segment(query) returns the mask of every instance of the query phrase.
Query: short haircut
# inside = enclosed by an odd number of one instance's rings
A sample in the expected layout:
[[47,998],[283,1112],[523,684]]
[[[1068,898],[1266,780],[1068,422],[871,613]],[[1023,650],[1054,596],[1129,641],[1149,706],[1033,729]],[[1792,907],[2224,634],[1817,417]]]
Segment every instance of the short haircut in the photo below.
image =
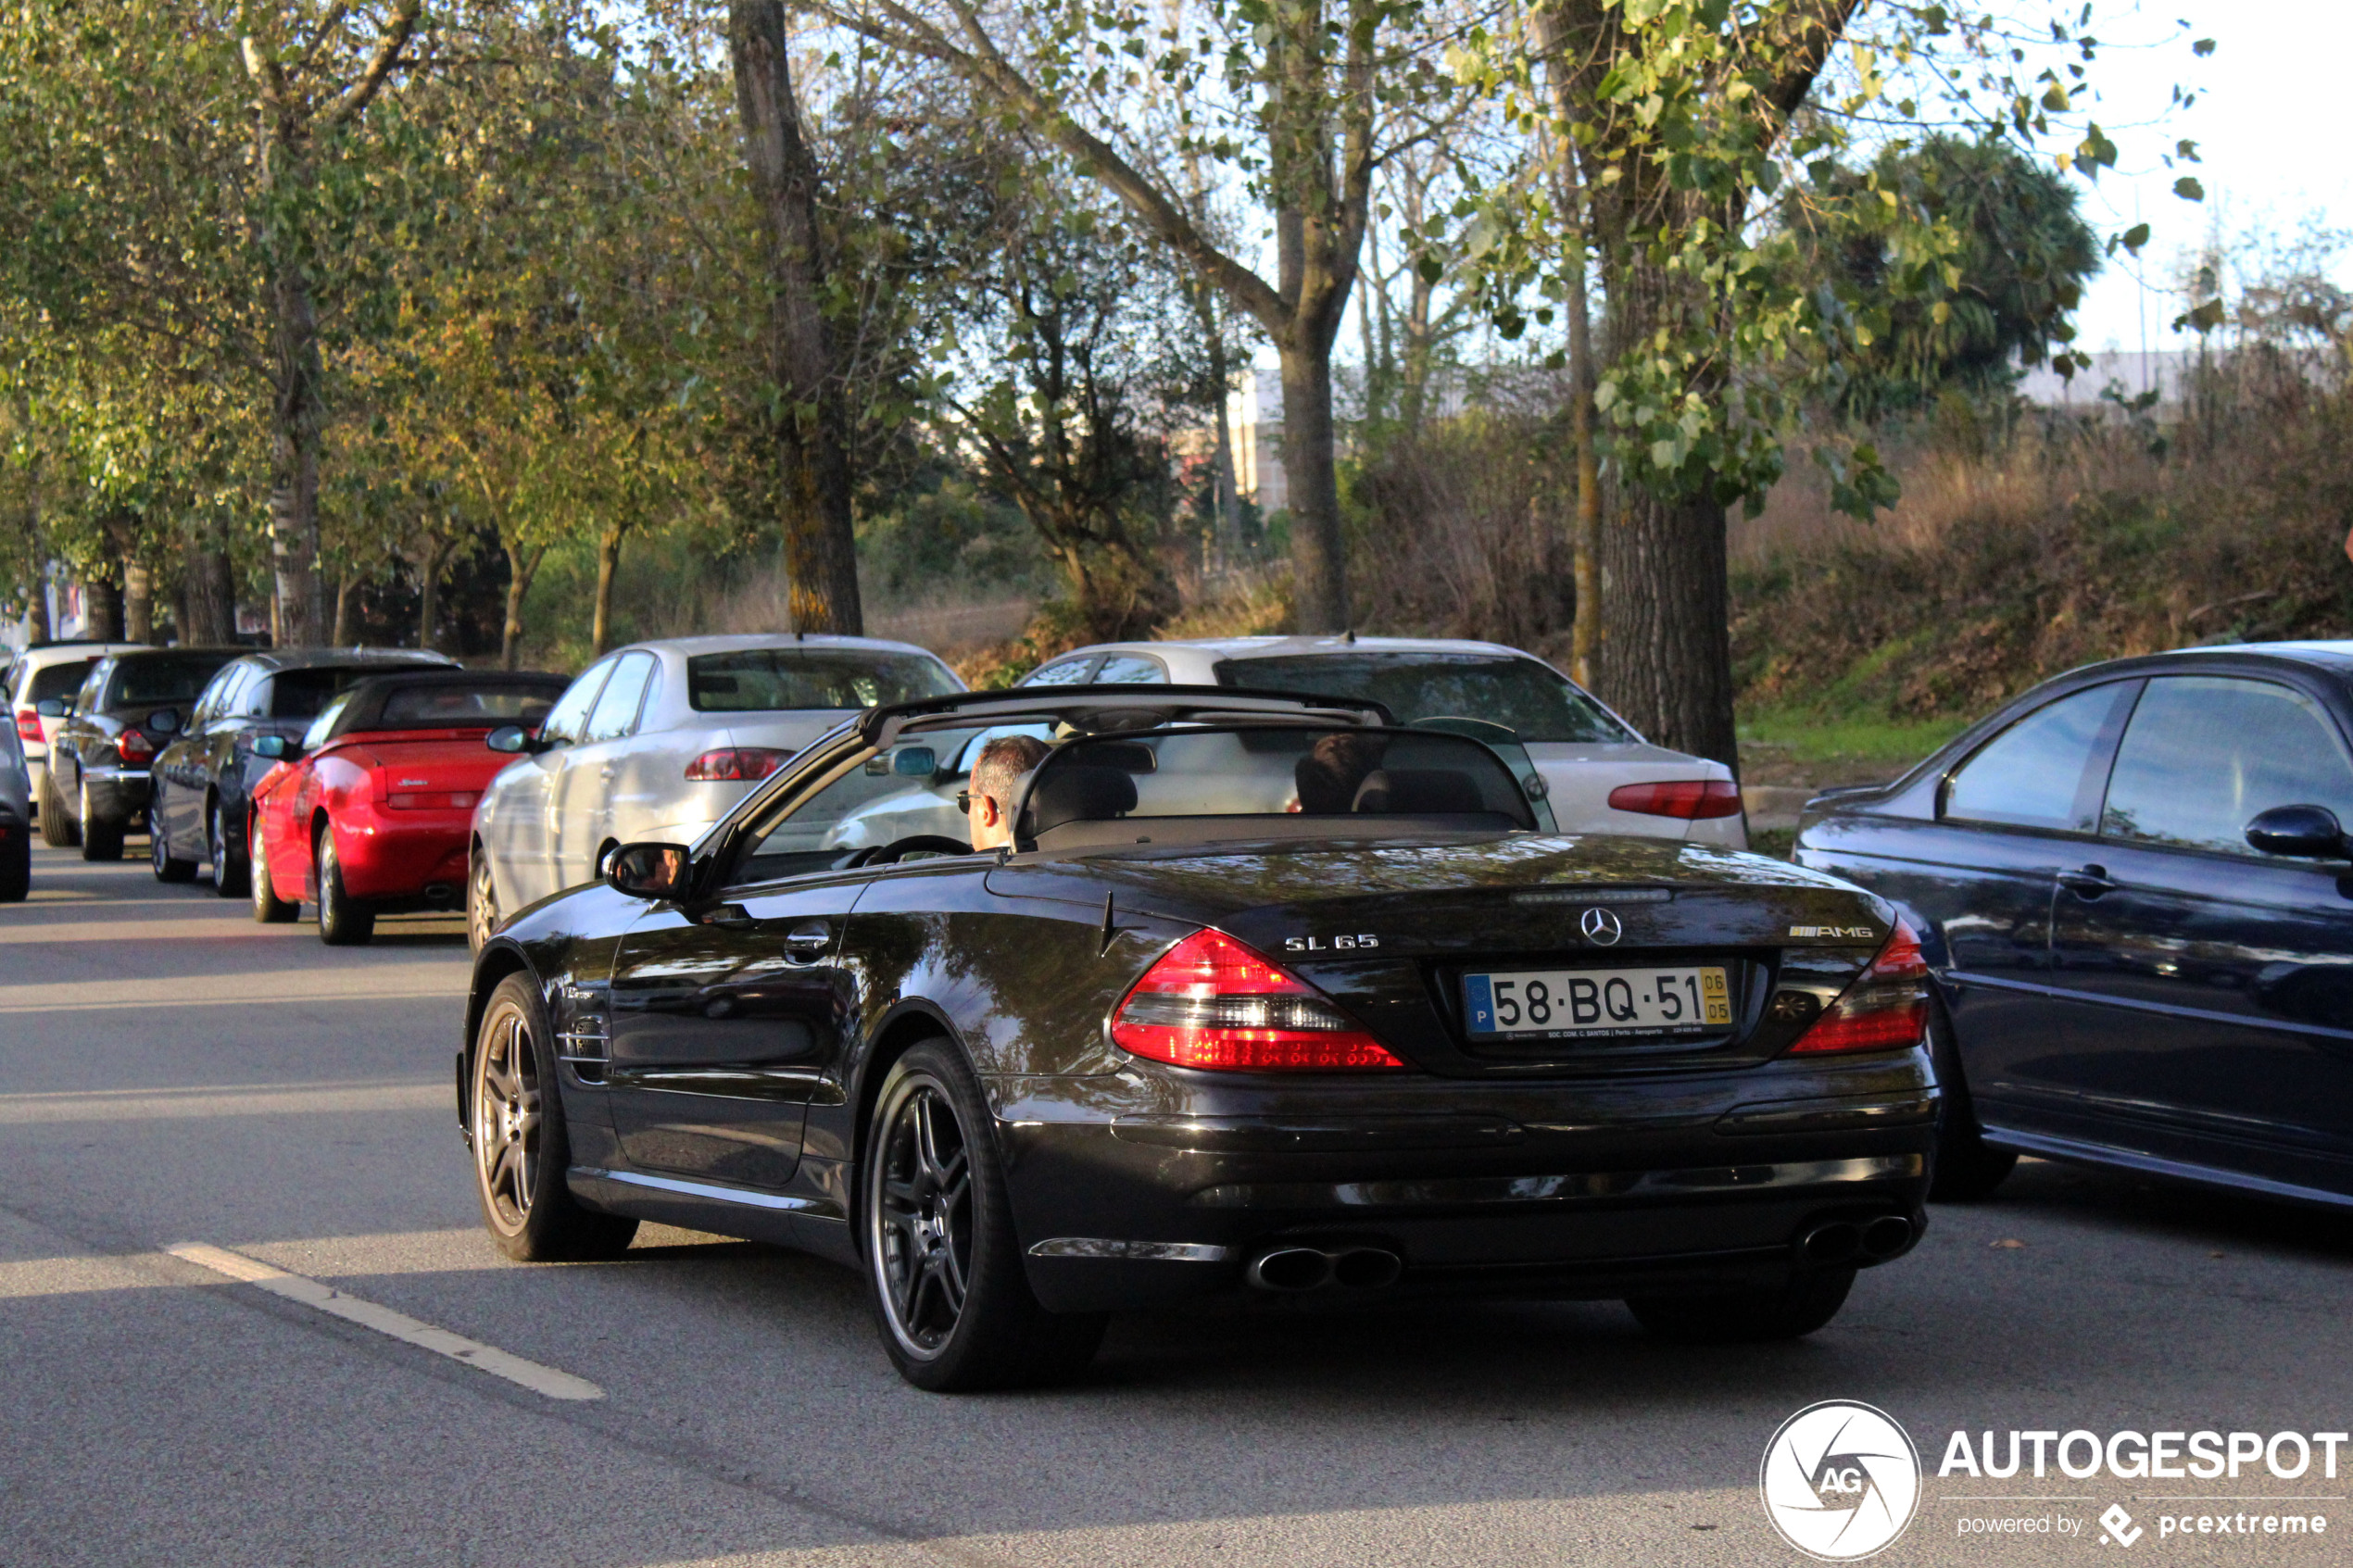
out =
[[1345,814],[1353,809],[1355,795],[1368,774],[1378,767],[1386,746],[1386,738],[1338,731],[1319,738],[1309,756],[1295,765],[1294,777],[1301,811],[1316,814]]
[[998,801],[1000,810],[1009,814],[1013,806],[1013,795],[1021,776],[1034,770],[1048,755],[1050,748],[1041,741],[1027,735],[1007,734],[990,739],[982,748],[970,774],[969,788],[974,797],[986,796]]

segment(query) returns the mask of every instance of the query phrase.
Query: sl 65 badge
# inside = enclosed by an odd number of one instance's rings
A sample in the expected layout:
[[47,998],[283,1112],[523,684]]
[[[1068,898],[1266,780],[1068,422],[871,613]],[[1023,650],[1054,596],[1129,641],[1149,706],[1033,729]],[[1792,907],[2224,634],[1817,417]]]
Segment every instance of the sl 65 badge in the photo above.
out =
[[1378,948],[1379,941],[1376,934],[1335,935],[1327,938],[1313,936],[1286,938],[1284,944],[1286,951],[1296,953]]

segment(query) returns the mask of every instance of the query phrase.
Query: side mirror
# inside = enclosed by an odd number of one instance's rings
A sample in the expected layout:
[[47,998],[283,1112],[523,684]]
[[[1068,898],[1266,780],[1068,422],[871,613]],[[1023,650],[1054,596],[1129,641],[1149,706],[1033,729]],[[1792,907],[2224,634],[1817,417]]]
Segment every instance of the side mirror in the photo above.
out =
[[892,756],[891,771],[900,777],[929,779],[937,771],[937,761],[936,750],[928,746],[911,746],[899,748]]
[[2335,859],[2352,859],[2339,819],[2327,808],[2306,803],[2274,808],[2259,814],[2246,830],[2246,838],[2252,847],[2266,854],[2295,858]]
[[164,735],[177,734],[181,728],[181,717],[176,709],[168,708],[156,710],[148,715],[145,726],[155,734]]
[[484,742],[489,750],[507,755],[519,755],[535,749],[530,734],[522,726],[510,724],[498,727],[489,732]]
[[34,707],[40,716],[47,718],[62,718],[67,716],[69,710],[64,698],[52,697],[39,700]]
[[654,841],[628,844],[613,851],[608,860],[605,880],[614,890],[628,896],[651,900],[673,900],[684,897],[691,880],[691,859],[686,847]]
[[257,738],[250,748],[255,756],[276,760],[282,760],[300,754],[298,746],[284,736],[277,734],[266,734]]

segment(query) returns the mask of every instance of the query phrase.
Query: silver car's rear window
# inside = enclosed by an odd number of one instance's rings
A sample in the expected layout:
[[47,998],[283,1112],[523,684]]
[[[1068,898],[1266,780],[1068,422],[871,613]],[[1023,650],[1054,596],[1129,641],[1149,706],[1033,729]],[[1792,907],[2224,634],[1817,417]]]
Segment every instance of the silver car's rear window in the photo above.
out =
[[1378,700],[1404,725],[1445,718],[1468,718],[1508,727],[1521,742],[1628,742],[1636,738],[1581,690],[1533,659],[1471,653],[1363,651],[1227,659],[1214,666],[1219,685]]
[[687,663],[689,706],[698,711],[848,710],[950,695],[963,689],[938,662],[920,656],[846,648],[749,648],[689,657]]

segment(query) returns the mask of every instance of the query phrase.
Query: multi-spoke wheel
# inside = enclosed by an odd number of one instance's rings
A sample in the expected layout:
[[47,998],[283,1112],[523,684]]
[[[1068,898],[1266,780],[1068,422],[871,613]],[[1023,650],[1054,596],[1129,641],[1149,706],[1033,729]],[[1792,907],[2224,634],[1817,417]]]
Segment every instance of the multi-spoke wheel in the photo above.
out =
[[866,1146],[862,1203],[867,1264],[886,1346],[903,1376],[919,1386],[942,1391],[1017,1386],[1071,1375],[1090,1361],[1106,1325],[1102,1314],[1060,1315],[1046,1311],[1029,1288],[1018,1248],[1003,1173],[988,1136],[988,1110],[969,1068],[950,1042],[936,1040],[916,1046],[893,1064],[877,1099]]
[[292,900],[280,897],[269,869],[270,861],[262,818],[258,812],[250,822],[248,835],[250,853],[247,878],[254,920],[262,923],[287,923],[297,919],[300,912],[299,898]]
[[314,862],[317,868],[318,894],[318,929],[321,940],[329,945],[362,945],[371,939],[375,918],[374,909],[350,895],[345,885],[333,829],[323,824],[318,831]]
[[626,1249],[638,1222],[588,1210],[572,1196],[564,1177],[571,1159],[555,1066],[537,997],[528,975],[517,974],[501,981],[485,1007],[475,1041],[470,1081],[468,1124],[484,1219],[500,1250],[520,1261],[583,1260],[615,1256]]
[[150,800],[147,828],[150,843],[151,868],[157,881],[167,883],[183,883],[193,880],[199,866],[195,860],[176,858],[171,853],[160,802]]
[[471,856],[466,906],[468,936],[471,950],[478,954],[497,927],[499,917],[495,883],[486,855],[478,846]]
[[229,818],[223,803],[216,798],[208,810],[208,857],[211,867],[215,895],[223,897],[240,897],[247,893],[248,860],[237,853],[229,837]]

